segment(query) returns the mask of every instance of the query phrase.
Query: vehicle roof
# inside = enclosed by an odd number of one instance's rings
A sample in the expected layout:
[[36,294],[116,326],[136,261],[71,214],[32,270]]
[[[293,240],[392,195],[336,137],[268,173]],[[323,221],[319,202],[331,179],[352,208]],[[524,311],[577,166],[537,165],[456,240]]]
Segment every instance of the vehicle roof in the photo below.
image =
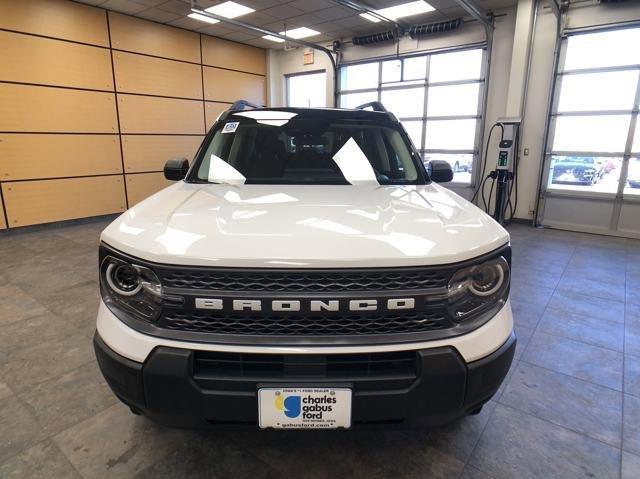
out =
[[282,112],[295,113],[297,119],[326,119],[363,120],[383,122],[397,121],[395,117],[392,113],[358,109],[328,108],[297,108],[284,107],[280,108],[260,108],[241,110],[227,110],[223,118],[240,113],[257,112]]

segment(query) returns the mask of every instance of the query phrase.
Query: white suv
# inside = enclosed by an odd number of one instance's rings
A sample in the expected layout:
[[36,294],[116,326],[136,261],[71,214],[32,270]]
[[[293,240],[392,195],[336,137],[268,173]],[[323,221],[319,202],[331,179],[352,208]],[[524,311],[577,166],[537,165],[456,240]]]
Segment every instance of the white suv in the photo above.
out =
[[400,123],[377,102],[356,110],[275,108],[246,109],[242,102],[221,115],[204,140],[190,168],[186,159],[170,160],[164,170],[167,178],[179,181],[128,210],[104,230],[99,253],[101,300],[94,343],[100,368],[114,393],[134,411],[163,424],[176,427],[343,428],[367,426],[418,427],[442,424],[479,410],[499,387],[510,366],[516,344],[509,298],[511,253],[508,233],[485,213],[436,182],[451,181],[452,171],[446,162],[432,161],[426,169]]

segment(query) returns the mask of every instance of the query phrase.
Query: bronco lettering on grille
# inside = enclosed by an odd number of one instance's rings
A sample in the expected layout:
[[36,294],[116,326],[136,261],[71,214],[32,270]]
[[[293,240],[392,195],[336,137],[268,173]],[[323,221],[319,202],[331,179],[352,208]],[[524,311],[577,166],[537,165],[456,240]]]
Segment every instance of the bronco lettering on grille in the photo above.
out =
[[247,299],[195,298],[195,309],[222,310],[226,307],[236,311],[261,311],[265,309],[275,312],[297,312],[303,309],[314,312],[327,311],[331,312],[344,311],[375,311],[386,305],[386,310],[408,310],[415,309],[415,298],[391,298],[381,301],[374,299],[340,300],[272,300],[268,301]]

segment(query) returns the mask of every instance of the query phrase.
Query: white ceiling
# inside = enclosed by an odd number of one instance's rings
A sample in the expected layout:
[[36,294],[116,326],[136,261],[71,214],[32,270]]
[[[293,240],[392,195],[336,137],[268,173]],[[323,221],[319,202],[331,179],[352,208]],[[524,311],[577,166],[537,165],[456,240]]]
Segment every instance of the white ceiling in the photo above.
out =
[[[305,26],[322,33],[307,40],[317,43],[387,30],[390,26],[381,23],[375,24],[359,16],[357,12],[339,5],[331,0],[236,0],[236,2],[252,8],[257,11],[238,18],[243,22],[277,32],[289,29]],[[186,17],[190,10],[190,0],[78,0],[80,2],[154,21],[212,35],[239,42],[261,47],[282,48],[283,44],[278,44],[261,38],[261,34],[229,24],[221,23],[211,25]],[[464,11],[452,0],[427,0],[437,11],[410,17],[404,20],[413,24],[430,23],[466,16]],[[517,4],[517,0],[474,0],[487,11]],[[410,0],[360,0],[359,3],[377,9],[404,3]],[[223,2],[223,0],[199,0],[195,2],[203,9]]]

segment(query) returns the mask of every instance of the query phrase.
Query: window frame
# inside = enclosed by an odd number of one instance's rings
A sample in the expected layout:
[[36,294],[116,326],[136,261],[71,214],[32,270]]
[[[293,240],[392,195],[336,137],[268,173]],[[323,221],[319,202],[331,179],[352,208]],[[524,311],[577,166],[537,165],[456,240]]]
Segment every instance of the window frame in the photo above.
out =
[[298,77],[310,75],[321,74],[325,74],[325,94],[324,105],[323,109],[327,107],[326,96],[326,69],[319,69],[317,70],[307,71],[284,74],[284,94],[285,104],[287,108],[292,107],[290,101],[290,79],[294,77]]
[[[450,183],[455,186],[474,188],[478,180],[478,171],[480,163],[481,144],[483,140],[484,126],[484,120],[486,116],[487,76],[487,46],[474,44],[444,50],[428,51],[397,56],[389,56],[343,63],[339,64],[338,84],[337,95],[340,106],[343,95],[354,93],[376,93],[378,101],[381,101],[382,92],[423,87],[424,93],[422,116],[408,116],[398,117],[399,122],[410,121],[421,121],[421,142],[415,146],[421,158],[428,154],[450,154],[455,155],[468,154],[472,155],[472,173],[469,182],[458,181],[454,180]],[[430,87],[450,86],[467,84],[479,84],[476,114],[466,115],[445,115],[431,116],[427,114]],[[426,129],[428,121],[449,120],[464,120],[471,119],[476,121],[474,137],[474,145],[472,149],[443,149],[427,148]],[[430,82],[431,58],[436,55],[443,55],[472,50],[481,50],[481,66],[478,78],[472,79]],[[377,87],[358,89],[342,89],[342,69],[350,66],[368,63],[378,63],[378,80]],[[407,80],[405,85],[400,85],[403,81],[405,60],[418,57],[426,57],[424,78],[420,80]],[[400,81],[382,82],[383,62],[391,60],[400,60]]]

